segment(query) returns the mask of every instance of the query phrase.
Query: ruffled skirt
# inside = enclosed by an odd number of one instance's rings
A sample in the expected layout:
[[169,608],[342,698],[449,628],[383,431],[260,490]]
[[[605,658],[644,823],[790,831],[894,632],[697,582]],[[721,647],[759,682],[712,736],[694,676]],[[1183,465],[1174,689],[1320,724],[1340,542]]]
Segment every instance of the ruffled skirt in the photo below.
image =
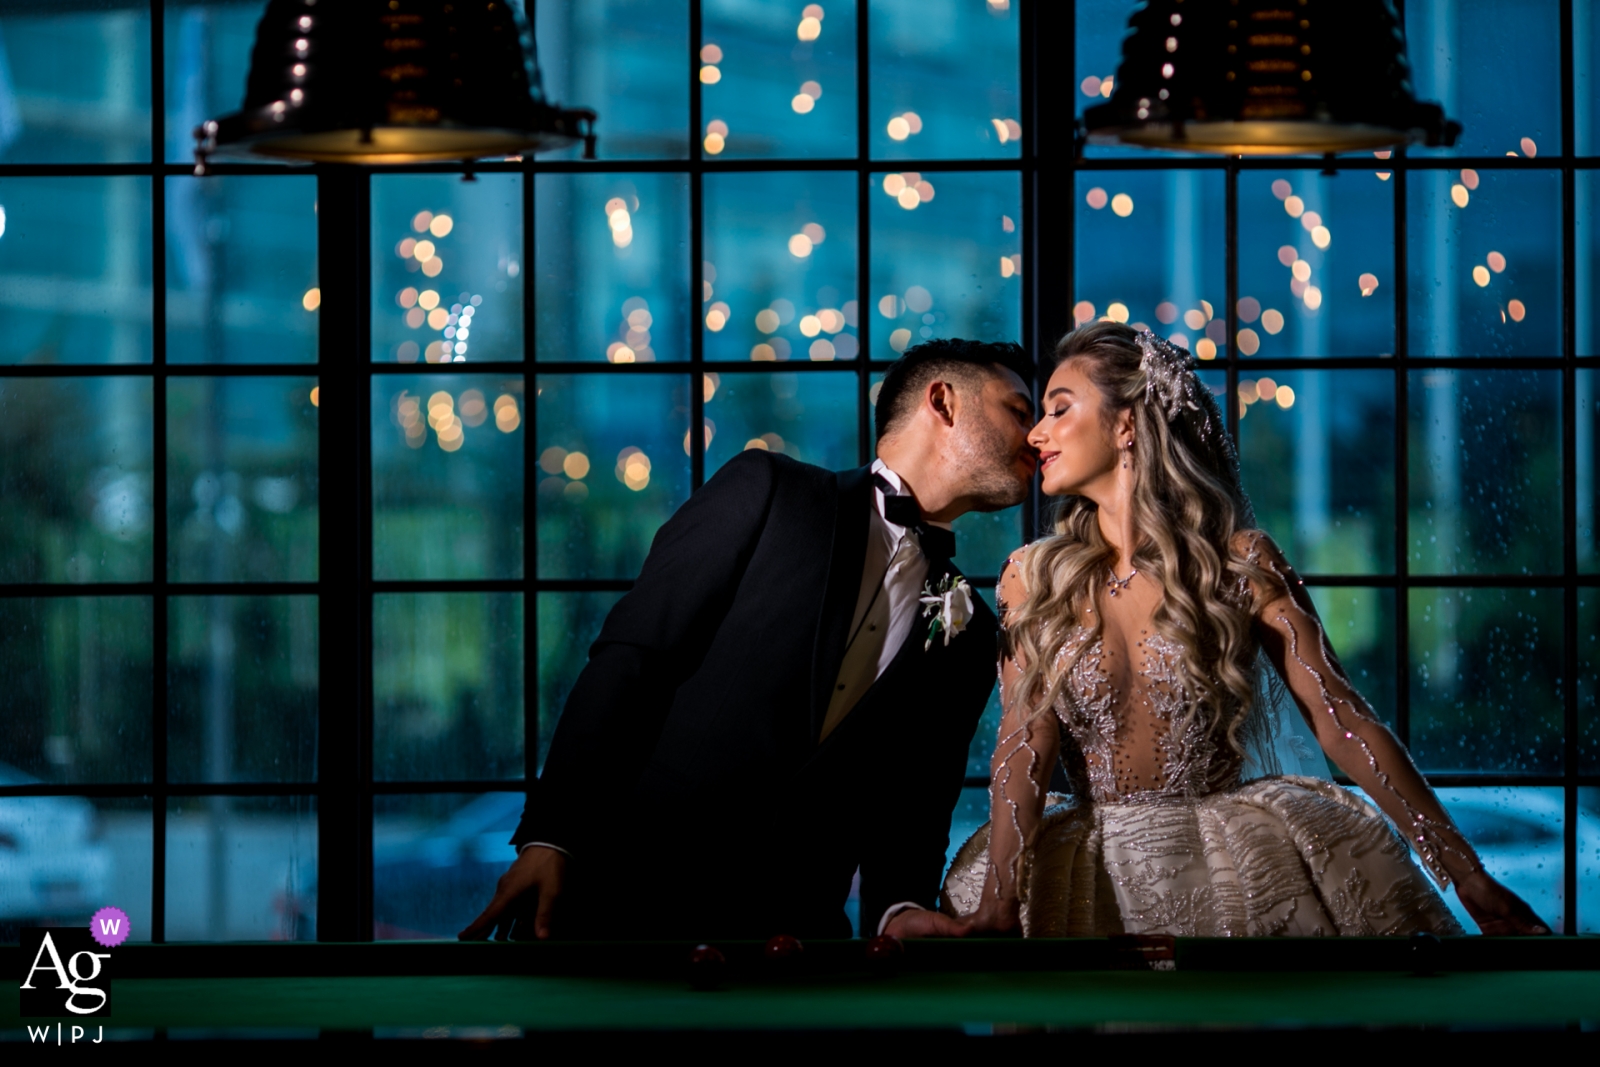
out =
[[[1026,937],[1056,937],[1158,934],[1178,936],[1351,935],[1459,934],[1462,930],[1429,879],[1410,858],[1407,845],[1381,813],[1346,790],[1320,779],[1275,775],[1195,799],[1152,794],[1112,804],[1079,803],[1053,794],[1025,865],[1021,920]],[[945,880],[940,907],[959,917],[976,911],[987,872],[989,827],[986,823],[960,849]]]

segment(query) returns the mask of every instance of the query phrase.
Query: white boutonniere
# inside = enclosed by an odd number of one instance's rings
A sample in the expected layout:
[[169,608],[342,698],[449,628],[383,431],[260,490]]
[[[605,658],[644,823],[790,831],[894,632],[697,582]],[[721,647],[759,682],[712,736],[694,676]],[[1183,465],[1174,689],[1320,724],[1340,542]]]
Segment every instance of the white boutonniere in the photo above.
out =
[[973,616],[972,590],[964,577],[959,575],[945,575],[936,583],[926,582],[920,602],[923,606],[922,617],[931,619],[925,643],[925,651],[930,649],[935,639],[942,634],[944,645],[948,646],[951,638],[963,632]]

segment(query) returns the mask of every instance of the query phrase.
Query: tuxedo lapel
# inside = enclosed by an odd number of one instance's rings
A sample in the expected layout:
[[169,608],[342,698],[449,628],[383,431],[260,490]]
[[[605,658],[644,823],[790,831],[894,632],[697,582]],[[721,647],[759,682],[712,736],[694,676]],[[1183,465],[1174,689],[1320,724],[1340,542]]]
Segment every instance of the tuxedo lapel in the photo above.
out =
[[824,596],[814,644],[812,668],[810,737],[814,740],[820,733],[848,639],[849,628],[860,591],[865,559],[871,501],[870,469],[865,467],[838,474],[838,500]]

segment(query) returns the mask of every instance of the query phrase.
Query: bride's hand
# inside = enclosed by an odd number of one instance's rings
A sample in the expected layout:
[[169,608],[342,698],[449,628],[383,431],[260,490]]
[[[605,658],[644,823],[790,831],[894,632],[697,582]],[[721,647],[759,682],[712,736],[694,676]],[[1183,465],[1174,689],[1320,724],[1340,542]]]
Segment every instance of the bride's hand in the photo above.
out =
[[1545,935],[1551,932],[1526,902],[1480,869],[1455,882],[1458,898],[1484,935],[1494,936],[1523,935]]
[[1019,907],[1015,902],[1003,903],[986,894],[978,910],[967,921],[973,934],[995,937],[1022,936]]

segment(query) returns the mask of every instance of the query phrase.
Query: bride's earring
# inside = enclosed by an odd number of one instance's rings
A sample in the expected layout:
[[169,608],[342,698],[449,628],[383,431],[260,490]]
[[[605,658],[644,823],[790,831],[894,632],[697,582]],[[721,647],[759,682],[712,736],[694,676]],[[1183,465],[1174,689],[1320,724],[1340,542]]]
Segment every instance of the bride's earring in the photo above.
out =
[[1129,460],[1133,446],[1133,442],[1130,440],[1124,445],[1125,453],[1122,465],[1123,469],[1129,469]]

